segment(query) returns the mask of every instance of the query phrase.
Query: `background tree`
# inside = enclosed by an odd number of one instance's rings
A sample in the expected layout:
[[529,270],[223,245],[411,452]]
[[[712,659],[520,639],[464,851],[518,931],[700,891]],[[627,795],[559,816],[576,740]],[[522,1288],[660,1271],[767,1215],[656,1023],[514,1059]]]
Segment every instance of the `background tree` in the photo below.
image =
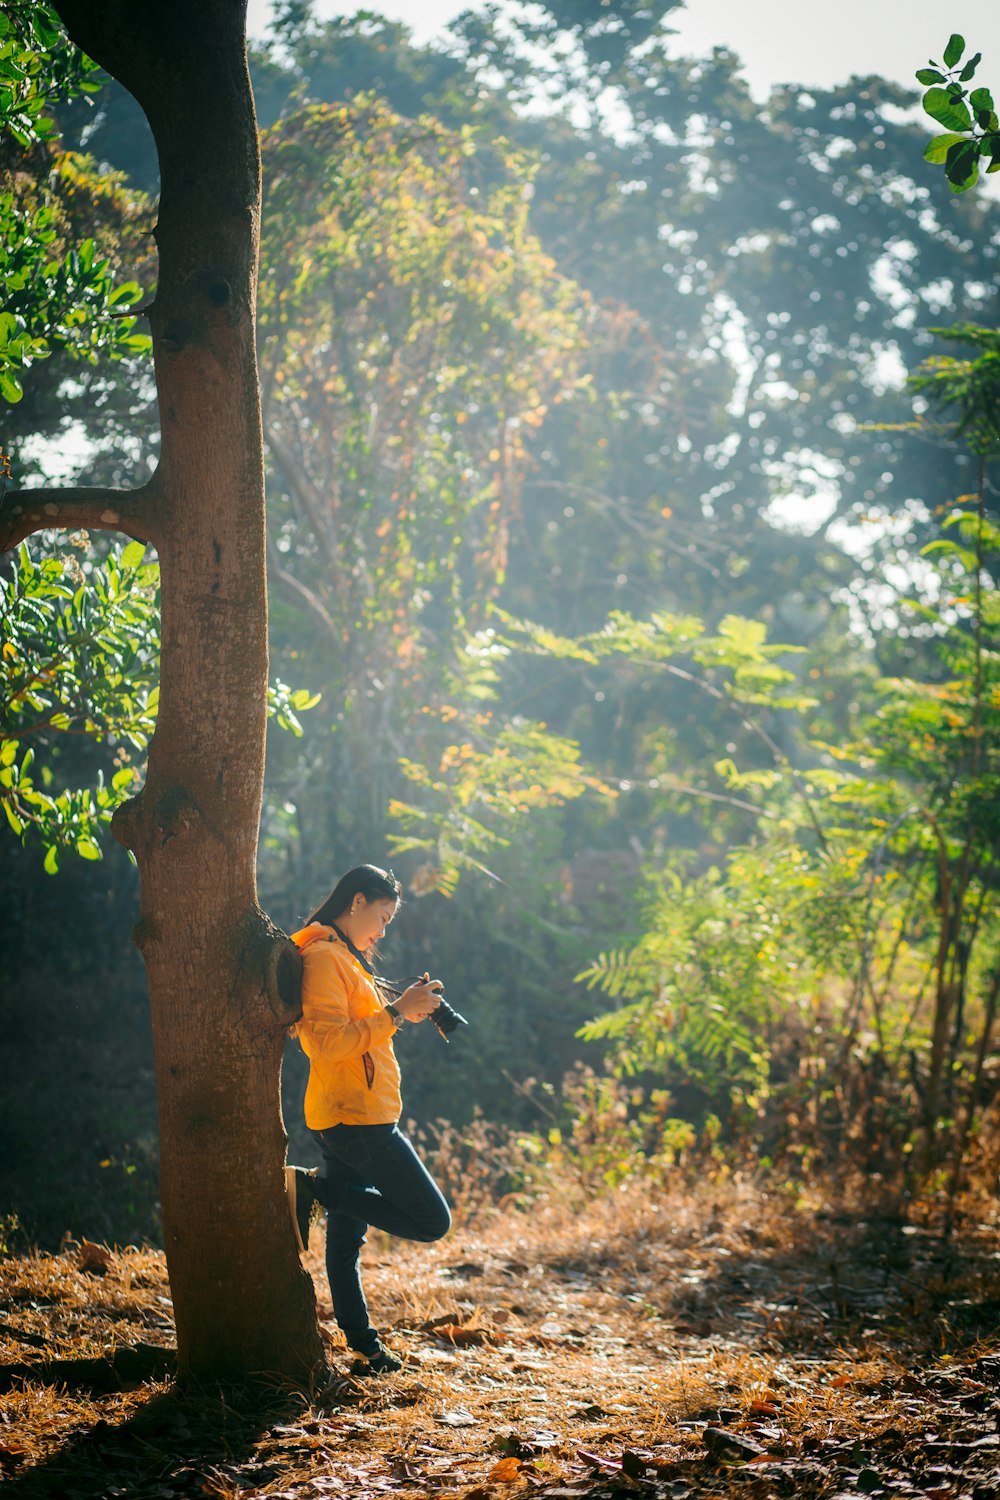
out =
[[[464,698],[466,649],[503,584],[526,461],[526,441],[550,408],[586,390],[583,360],[594,311],[554,269],[527,230],[526,168],[514,158],[503,167],[469,136],[448,131],[430,118],[407,122],[372,100],[349,107],[312,106],[266,132],[264,238],[268,267],[260,293],[260,343],[265,430],[274,478],[271,524],[272,570],[281,588],[282,635],[330,706],[332,737],[313,726],[311,758],[287,785],[303,842],[325,851],[335,839],[360,849],[383,837],[385,807],[400,786],[399,757],[420,761],[431,718]],[[311,789],[319,783],[337,788],[326,808],[313,809]],[[321,884],[328,871],[312,857],[313,879]]]

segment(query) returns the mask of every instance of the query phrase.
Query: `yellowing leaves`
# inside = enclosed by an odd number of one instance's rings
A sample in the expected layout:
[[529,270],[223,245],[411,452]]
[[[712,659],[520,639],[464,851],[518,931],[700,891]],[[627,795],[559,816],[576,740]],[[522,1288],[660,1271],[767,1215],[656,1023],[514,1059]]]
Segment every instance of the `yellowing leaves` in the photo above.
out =
[[541,427],[548,410],[547,405],[541,404],[521,414],[520,421],[525,425],[533,428],[537,428]]
[[448,746],[441,758],[440,769],[442,774],[464,763],[477,759],[482,760],[483,756],[478,756],[472,745],[468,743]]

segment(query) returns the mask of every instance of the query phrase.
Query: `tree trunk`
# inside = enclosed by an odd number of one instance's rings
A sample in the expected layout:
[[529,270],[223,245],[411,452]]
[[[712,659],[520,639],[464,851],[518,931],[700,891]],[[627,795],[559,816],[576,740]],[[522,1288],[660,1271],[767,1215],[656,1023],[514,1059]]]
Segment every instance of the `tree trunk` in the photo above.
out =
[[125,507],[133,531],[156,543],[161,566],[162,626],[160,706],[144,789],[115,818],[115,833],[136,855],[141,879],[141,917],[136,934],[148,971],[156,1053],[162,1174],[162,1215],[182,1374],[231,1377],[261,1370],[306,1379],[323,1364],[311,1282],[299,1266],[283,1194],[279,1072],[287,1014],[277,984],[287,945],[257,907],[255,861],[263,778],[267,669],[263,456],[254,342],[261,170],[245,52],[245,0],[55,0],[70,36],[132,92],[151,122],[163,181],[156,237],[161,271],[151,318],[162,433],[161,463],[139,506]]

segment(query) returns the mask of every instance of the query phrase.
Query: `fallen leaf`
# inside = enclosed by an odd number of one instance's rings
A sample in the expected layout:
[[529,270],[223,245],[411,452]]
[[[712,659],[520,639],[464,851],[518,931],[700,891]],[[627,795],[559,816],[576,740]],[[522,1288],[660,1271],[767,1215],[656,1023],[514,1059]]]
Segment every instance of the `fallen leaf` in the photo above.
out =
[[753,1440],[741,1434],[722,1428],[709,1426],[704,1429],[703,1438],[705,1446],[713,1456],[732,1459],[753,1457],[764,1453],[764,1449]]
[[433,1329],[434,1337],[448,1341],[453,1345],[461,1347],[477,1346],[497,1341],[497,1335],[489,1329],[482,1327],[470,1327],[455,1323],[443,1323]]
[[508,1457],[524,1460],[533,1459],[535,1451],[528,1442],[512,1429],[508,1434],[495,1438],[491,1446],[494,1450]]
[[523,1462],[519,1458],[508,1456],[499,1460],[489,1472],[488,1477],[489,1481],[506,1482],[518,1479]]
[[457,1408],[436,1414],[436,1420],[444,1425],[456,1428],[463,1428],[477,1425],[477,1420],[466,1408]]
[[461,1316],[455,1312],[441,1315],[423,1322],[418,1325],[420,1332],[435,1332],[444,1327],[461,1324]]
[[593,1467],[615,1472],[620,1471],[622,1466],[620,1460],[612,1460],[587,1450],[577,1449],[577,1456],[584,1462]]
[[633,1479],[643,1479],[648,1467],[646,1459],[634,1450],[626,1449],[622,1452],[621,1463],[621,1468],[626,1477]]
[[545,1488],[545,1500],[578,1500],[578,1497],[587,1497],[593,1492],[588,1488],[581,1488],[569,1486],[559,1486],[552,1488]]
[[95,1243],[83,1238],[80,1243],[79,1250],[79,1263],[82,1269],[93,1269],[103,1272],[108,1270],[113,1264],[113,1254],[107,1247]]

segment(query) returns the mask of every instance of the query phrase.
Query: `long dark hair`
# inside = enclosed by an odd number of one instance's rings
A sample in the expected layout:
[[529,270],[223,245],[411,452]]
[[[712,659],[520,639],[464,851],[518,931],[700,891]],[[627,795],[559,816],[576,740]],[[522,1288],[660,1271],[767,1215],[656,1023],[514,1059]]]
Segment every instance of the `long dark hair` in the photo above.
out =
[[329,927],[350,910],[355,896],[360,893],[366,901],[391,900],[398,904],[402,898],[402,886],[392,872],[370,864],[362,864],[347,871],[340,879],[328,897],[307,920],[307,925],[315,921]]

